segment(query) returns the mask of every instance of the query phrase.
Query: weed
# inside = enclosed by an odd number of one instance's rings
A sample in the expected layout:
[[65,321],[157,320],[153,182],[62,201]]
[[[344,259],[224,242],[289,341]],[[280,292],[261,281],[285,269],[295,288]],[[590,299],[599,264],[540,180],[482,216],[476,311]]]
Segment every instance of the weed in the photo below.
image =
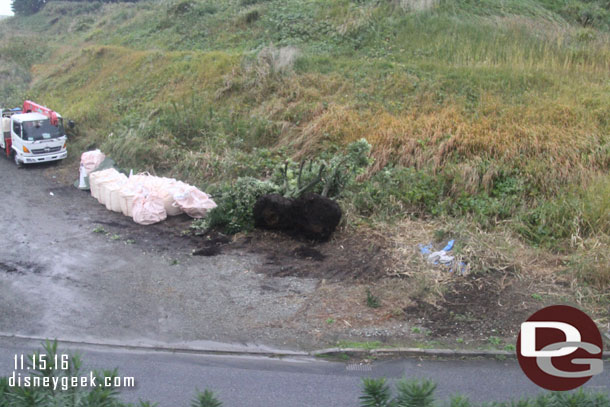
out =
[[420,334],[422,331],[420,327],[412,327],[411,329],[411,333],[418,334]]
[[105,229],[101,226],[98,226],[93,229],[94,234],[95,233],[98,233],[103,234],[107,233]]
[[503,342],[501,338],[494,336],[489,336],[487,340],[489,344],[490,344],[496,347],[500,346],[502,343]]
[[335,321],[333,318],[328,318],[326,321],[327,324],[330,325],[336,322]]
[[110,240],[114,241],[122,239],[120,238],[122,237],[118,234],[113,234],[110,236]]
[[380,299],[371,292],[369,288],[367,288],[366,291],[366,305],[371,308],[379,308],[381,305]]
[[534,293],[531,295],[532,299],[533,299],[537,301],[542,301],[543,299],[542,295],[541,295],[537,293]]
[[381,347],[382,343],[378,341],[362,342],[339,341],[336,345],[340,348],[349,348],[366,349],[370,350],[371,349],[376,349]]

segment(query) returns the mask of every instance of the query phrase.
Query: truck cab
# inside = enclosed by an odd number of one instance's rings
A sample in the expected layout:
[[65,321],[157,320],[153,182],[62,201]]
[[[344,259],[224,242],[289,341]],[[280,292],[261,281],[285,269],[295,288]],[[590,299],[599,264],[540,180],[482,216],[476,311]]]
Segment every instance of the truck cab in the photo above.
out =
[[32,112],[24,113],[13,109],[9,111],[0,110],[3,137],[0,137],[0,147],[10,156],[12,155],[17,165],[54,161],[61,160],[67,157],[67,139],[63,125],[63,120],[59,114],[54,113],[52,118],[40,112]]

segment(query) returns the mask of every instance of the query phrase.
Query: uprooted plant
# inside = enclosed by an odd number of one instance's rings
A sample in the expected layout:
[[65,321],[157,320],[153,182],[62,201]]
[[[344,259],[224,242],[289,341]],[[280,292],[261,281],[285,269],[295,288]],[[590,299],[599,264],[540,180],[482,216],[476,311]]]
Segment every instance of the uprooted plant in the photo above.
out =
[[338,197],[347,186],[354,182],[357,176],[365,171],[372,162],[369,156],[372,147],[364,138],[348,145],[344,151],[331,155],[326,155],[297,163],[292,160],[288,160],[274,172],[270,180],[262,181],[251,178],[238,178],[234,184],[219,188],[214,195],[219,204],[205,220],[195,221],[194,227],[200,229],[220,228],[230,233],[249,230],[255,226],[264,228],[297,231],[309,238],[316,240],[326,240],[333,233],[341,218],[341,208],[332,198]]
[[281,194],[288,198],[297,198],[308,192],[318,193],[322,196],[332,198],[339,197],[343,190],[372,164],[372,160],[369,156],[372,146],[364,138],[348,145],[345,152],[332,155],[328,157],[323,156],[308,160],[304,160],[299,163],[288,159],[283,166],[277,169],[272,180],[281,187]]

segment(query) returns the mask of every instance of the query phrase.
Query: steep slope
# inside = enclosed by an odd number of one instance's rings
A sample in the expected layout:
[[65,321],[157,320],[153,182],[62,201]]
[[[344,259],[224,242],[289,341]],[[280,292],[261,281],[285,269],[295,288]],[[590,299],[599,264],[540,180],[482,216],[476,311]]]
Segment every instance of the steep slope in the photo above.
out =
[[116,4],[51,2],[37,15],[9,19],[0,24],[2,69],[0,76],[0,97],[13,104],[28,96],[53,107],[80,123],[74,144],[78,150],[98,146],[112,154],[123,166],[177,175],[193,182],[225,182],[244,175],[264,176],[286,156],[305,157],[365,137],[373,144],[373,177],[352,191],[346,202],[356,216],[396,216],[401,214],[470,216],[487,228],[509,222],[528,241],[563,251],[571,238],[599,237],[610,231],[609,205],[610,179],[610,47],[608,2],[601,1],[525,0],[432,1],[266,0],[199,1],[182,0]]

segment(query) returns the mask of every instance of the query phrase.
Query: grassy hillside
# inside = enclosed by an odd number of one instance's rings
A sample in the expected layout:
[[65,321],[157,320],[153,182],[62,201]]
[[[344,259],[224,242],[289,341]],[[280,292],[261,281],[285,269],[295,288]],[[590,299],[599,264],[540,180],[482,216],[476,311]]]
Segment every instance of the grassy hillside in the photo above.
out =
[[610,180],[610,4],[605,0],[300,0],[181,0],[115,4],[49,2],[39,14],[7,20],[0,24],[0,100],[16,104],[26,96],[46,104],[79,122],[79,131],[73,145],[79,150],[98,146],[112,155],[121,165],[175,175],[204,185],[227,182],[245,175],[264,177],[287,156],[302,159],[364,137],[372,144],[375,161],[368,178],[345,193],[344,204],[353,218],[392,220],[405,216],[467,216],[484,228],[509,227],[528,243],[573,254],[572,268],[592,284],[609,284]]

